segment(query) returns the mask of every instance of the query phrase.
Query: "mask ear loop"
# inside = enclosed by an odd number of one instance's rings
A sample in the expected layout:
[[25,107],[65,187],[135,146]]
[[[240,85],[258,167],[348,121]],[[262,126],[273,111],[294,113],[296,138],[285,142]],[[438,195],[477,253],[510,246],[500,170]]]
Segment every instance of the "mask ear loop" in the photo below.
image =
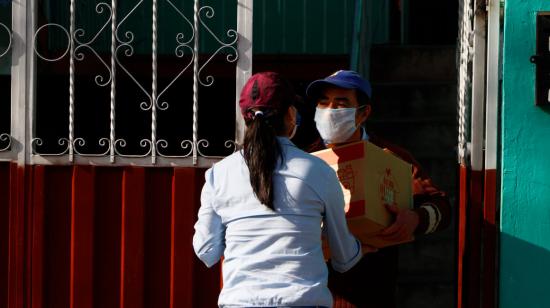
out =
[[300,114],[295,106],[291,106],[296,110],[296,117],[293,130],[292,131],[289,137],[289,139],[290,139],[294,138],[297,131],[299,125],[300,126],[302,119]]
[[[356,107],[356,114],[358,110],[366,107],[367,106],[369,105],[367,104],[366,104]],[[363,124],[363,123],[367,121],[364,121],[364,122],[357,125],[356,126],[355,128],[356,130],[360,127],[364,129]],[[362,133],[363,135],[363,132]],[[365,133],[366,135],[366,132]]]

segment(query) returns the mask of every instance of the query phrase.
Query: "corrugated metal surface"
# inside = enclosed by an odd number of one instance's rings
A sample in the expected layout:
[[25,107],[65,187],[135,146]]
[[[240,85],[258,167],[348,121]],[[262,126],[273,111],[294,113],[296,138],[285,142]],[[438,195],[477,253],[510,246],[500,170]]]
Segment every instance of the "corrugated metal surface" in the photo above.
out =
[[193,226],[199,205],[200,190],[203,183],[204,169],[186,168],[154,168],[71,166],[28,166],[23,169],[12,163],[0,163],[0,307],[79,307],[215,307],[220,284],[219,267],[208,269],[194,256],[192,245]]
[[351,49],[355,0],[261,0],[254,3],[254,34],[253,38],[254,46],[254,53],[267,54],[348,54]]
[[[355,0],[255,0],[254,5],[254,30],[253,37],[255,54],[347,54],[351,51]],[[183,18],[166,1],[159,1],[159,54],[174,55],[176,33],[182,32],[187,37],[191,36],[190,28]],[[119,29],[119,33],[129,30],[135,34],[134,48],[137,54],[149,54],[151,50],[151,35],[152,11],[150,1],[143,1]],[[227,30],[236,28],[236,1],[202,0],[200,6],[211,6],[215,12],[214,18],[209,19],[201,15],[204,21],[221,40],[227,41]],[[98,31],[107,18],[107,14],[97,14],[96,6],[101,0],[84,1],[76,4],[76,27],[86,29],[87,37]],[[53,22],[58,23],[68,29],[69,15],[69,2],[48,0],[44,2],[42,13],[45,20],[39,19],[39,23]],[[219,44],[201,25],[200,42],[200,50],[204,53],[212,53],[219,48]],[[64,50],[67,43],[66,35],[57,29],[50,32],[50,48]],[[171,0],[192,23],[193,19],[193,0]],[[110,32],[105,30],[94,44],[95,49],[104,53],[110,53]],[[137,3],[120,1],[117,12],[120,20],[131,12]]]

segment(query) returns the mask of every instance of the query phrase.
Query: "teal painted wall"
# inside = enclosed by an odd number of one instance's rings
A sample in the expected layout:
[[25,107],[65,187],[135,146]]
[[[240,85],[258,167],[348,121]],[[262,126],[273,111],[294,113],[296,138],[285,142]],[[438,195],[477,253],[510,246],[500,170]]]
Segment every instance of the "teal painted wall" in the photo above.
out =
[[505,0],[505,15],[503,71],[502,148],[501,248],[500,261],[500,307],[507,308],[526,307],[550,307],[550,109],[545,109],[535,106],[535,66],[529,62],[530,56],[536,53],[536,11],[550,11],[550,0]]

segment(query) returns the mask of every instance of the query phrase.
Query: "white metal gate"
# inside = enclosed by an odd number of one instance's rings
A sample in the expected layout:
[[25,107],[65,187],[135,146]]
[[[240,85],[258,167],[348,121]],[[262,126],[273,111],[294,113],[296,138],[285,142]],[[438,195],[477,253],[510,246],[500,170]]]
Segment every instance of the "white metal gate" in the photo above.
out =
[[[233,138],[224,142],[225,147],[235,150],[242,139],[244,128],[238,107],[238,93],[250,75],[252,67],[252,0],[236,0],[237,29],[229,29],[221,34],[212,30],[208,23],[216,18],[215,9],[199,0],[194,0],[192,10],[183,8],[183,0],[139,0],[129,10],[121,13],[118,0],[95,2],[95,19],[98,29],[86,29],[78,26],[79,10],[90,1],[66,0],[69,7],[68,25],[52,21],[40,24],[38,1],[28,0],[12,3],[12,26],[0,20],[0,30],[8,33],[10,38],[8,47],[0,51],[0,58],[12,54],[11,79],[11,132],[0,132],[0,160],[16,160],[21,164],[91,164],[102,165],[209,166],[221,157],[204,154],[204,149],[209,147],[211,141],[199,137],[199,86],[207,89],[215,82],[215,76],[205,72],[214,57],[223,55],[226,61],[235,64],[235,133]],[[68,117],[68,134],[58,137],[56,146],[62,150],[43,151],[46,141],[39,137],[36,124],[37,78],[37,62],[61,63],[68,62],[68,69],[64,73],[68,78],[68,110],[62,110]],[[77,64],[87,57],[95,57],[100,71],[95,74],[93,87],[110,89],[108,123],[109,133],[96,140],[89,140],[75,133],[75,108],[79,107],[75,94]],[[182,74],[192,73],[193,97],[185,100],[192,104],[192,126],[191,138],[181,138],[178,142],[181,151],[175,155],[163,152],[169,142],[158,135],[159,113],[169,111],[172,103],[163,99],[163,95],[180,81]],[[133,103],[141,112],[149,114],[150,135],[139,141],[139,146],[143,151],[131,154],[124,150],[129,142],[116,134],[117,122],[116,108],[121,96],[116,76],[123,76],[132,81],[144,99]],[[136,55],[136,32],[125,28],[129,18],[135,17],[137,11],[151,11],[150,40],[150,85],[144,85],[123,61]],[[182,64],[168,84],[160,86],[158,82],[159,67],[158,63],[159,37],[163,30],[159,25],[163,17],[159,15],[160,9],[169,10],[178,17],[181,28],[169,42],[161,42],[165,45],[171,44],[173,52],[172,56],[182,60]],[[65,41],[59,54],[39,47],[41,35],[54,32]],[[199,57],[199,45],[202,40],[211,40],[217,46],[215,52]],[[95,45],[103,37],[109,37],[108,57],[100,54]],[[102,150],[91,153],[84,150],[89,143],[95,143]]]

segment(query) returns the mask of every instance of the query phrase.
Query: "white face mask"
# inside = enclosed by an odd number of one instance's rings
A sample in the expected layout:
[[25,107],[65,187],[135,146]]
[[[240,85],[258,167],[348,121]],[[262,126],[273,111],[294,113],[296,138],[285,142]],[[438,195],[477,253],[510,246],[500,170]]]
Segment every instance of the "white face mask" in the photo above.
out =
[[325,108],[316,108],[315,118],[316,126],[319,133],[325,144],[330,144],[343,143],[351,137],[356,130],[358,126],[355,119],[356,115],[356,108],[341,108],[337,109]]

